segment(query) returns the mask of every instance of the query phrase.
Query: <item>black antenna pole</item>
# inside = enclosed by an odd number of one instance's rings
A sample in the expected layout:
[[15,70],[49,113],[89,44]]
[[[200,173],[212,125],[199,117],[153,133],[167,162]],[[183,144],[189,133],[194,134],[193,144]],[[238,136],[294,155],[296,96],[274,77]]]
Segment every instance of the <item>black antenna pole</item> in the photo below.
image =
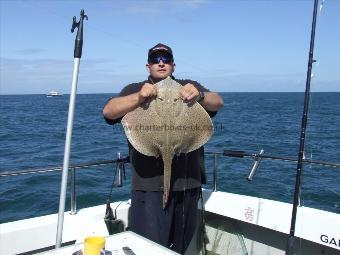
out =
[[87,21],[88,19],[87,15],[84,14],[84,10],[81,10],[80,14],[80,18],[79,22],[76,22],[76,18],[74,15],[73,20],[71,31],[73,33],[75,28],[78,28],[77,33],[77,35],[75,41],[74,54],[74,58],[81,58],[82,54],[83,40],[83,21],[85,17]]
[[312,72],[312,68],[314,61],[313,56],[315,33],[316,22],[317,14],[318,0],[315,0],[314,3],[313,17],[311,34],[309,54],[307,75],[305,92],[304,99],[304,106],[302,119],[300,139],[300,143],[298,157],[298,161],[297,166],[295,187],[294,198],[291,221],[290,232],[287,242],[286,255],[291,255],[295,254],[294,250],[295,236],[295,228],[296,222],[297,208],[300,203],[301,187],[301,177],[303,165],[304,151],[305,133],[307,125],[308,113],[309,102],[310,92],[310,85]]

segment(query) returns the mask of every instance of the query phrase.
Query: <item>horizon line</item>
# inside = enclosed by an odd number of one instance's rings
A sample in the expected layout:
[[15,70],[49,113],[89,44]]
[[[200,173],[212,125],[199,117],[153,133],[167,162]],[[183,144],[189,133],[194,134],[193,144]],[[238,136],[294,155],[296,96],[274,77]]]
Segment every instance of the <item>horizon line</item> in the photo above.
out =
[[[305,93],[305,91],[213,91],[211,92],[220,93]],[[121,92],[81,92],[76,94],[78,95],[83,94],[81,95],[98,94],[117,94]],[[45,93],[27,93],[15,94],[9,93],[7,94],[0,94],[0,96],[6,96],[25,95],[48,95]],[[340,93],[340,91],[312,91],[309,93]],[[63,93],[62,96],[65,95],[70,95],[70,93]]]

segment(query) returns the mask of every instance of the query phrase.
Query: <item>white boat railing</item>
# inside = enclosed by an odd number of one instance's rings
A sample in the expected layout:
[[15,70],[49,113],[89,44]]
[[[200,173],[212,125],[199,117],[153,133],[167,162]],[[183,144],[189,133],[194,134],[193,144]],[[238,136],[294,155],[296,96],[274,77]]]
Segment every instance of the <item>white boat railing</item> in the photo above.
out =
[[[76,214],[77,210],[77,203],[76,182],[76,170],[84,169],[96,166],[103,166],[112,164],[116,164],[117,168],[116,170],[117,172],[121,171],[125,163],[129,163],[129,157],[120,158],[120,153],[117,153],[117,159],[113,160],[107,160],[93,161],[85,163],[75,164],[70,164],[68,168],[70,172],[71,181],[70,194],[70,206],[71,214]],[[14,170],[0,172],[0,177],[20,176],[21,175],[35,174],[53,172],[63,171],[63,166],[55,166],[53,167],[47,167],[30,169]],[[218,156],[224,154],[219,152],[205,152],[205,154],[213,154],[213,179],[212,183],[213,191],[217,191],[217,178],[218,160]]]
[[[94,161],[85,163],[77,164],[70,164],[68,169],[71,171],[71,183],[70,196],[71,214],[76,214],[77,207],[76,180],[76,170],[86,169],[91,167],[98,166],[103,166],[112,164],[116,164],[119,162],[128,162],[128,157],[124,158],[115,160],[106,160]],[[63,171],[63,167],[61,166],[56,166],[52,167],[48,167],[31,169],[17,170],[0,172],[0,177],[5,177],[25,175],[32,174],[46,173],[53,172]]]
[[[224,150],[224,152],[216,152],[206,151],[205,154],[207,155],[211,155],[213,160],[212,177],[212,181],[211,186],[212,191],[217,191],[217,186],[218,168],[219,164],[218,161],[220,156],[234,157],[241,158],[254,158],[254,165],[250,168],[252,173],[252,177],[254,176],[256,169],[253,167],[259,167],[258,159],[261,158],[262,159],[277,160],[289,162],[297,162],[297,159],[289,157],[283,157],[279,156],[267,155],[263,153],[249,153],[242,151]],[[117,159],[113,160],[101,160],[75,164],[70,164],[69,167],[71,181],[70,194],[70,206],[71,214],[76,214],[77,210],[76,175],[76,170],[81,170],[86,169],[97,166],[113,165],[116,164],[116,172],[119,172],[125,163],[129,163],[129,157],[120,157],[121,153],[117,153]],[[34,174],[63,171],[63,166],[55,166],[53,167],[48,167],[29,169],[14,170],[8,171],[0,172],[0,177],[7,177]],[[340,169],[340,164],[314,160],[306,159],[302,161],[306,164],[312,164],[325,166]],[[252,181],[248,177],[247,180]]]

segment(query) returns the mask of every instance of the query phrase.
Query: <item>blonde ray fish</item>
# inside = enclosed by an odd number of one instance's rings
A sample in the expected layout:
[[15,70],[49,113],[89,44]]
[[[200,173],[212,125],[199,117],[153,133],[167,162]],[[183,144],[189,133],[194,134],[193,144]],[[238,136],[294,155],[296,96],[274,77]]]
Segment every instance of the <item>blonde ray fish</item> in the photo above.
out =
[[179,89],[183,86],[169,77],[155,85],[157,89],[157,97],[152,98],[148,103],[143,105],[128,113],[122,118],[122,124],[126,135],[129,141],[136,150],[145,155],[157,157],[161,156],[164,164],[163,207],[164,209],[168,201],[170,189],[172,159],[176,155],[183,153],[188,153],[201,147],[209,140],[213,133],[213,124],[211,119],[207,112],[199,103],[187,104],[179,97]]

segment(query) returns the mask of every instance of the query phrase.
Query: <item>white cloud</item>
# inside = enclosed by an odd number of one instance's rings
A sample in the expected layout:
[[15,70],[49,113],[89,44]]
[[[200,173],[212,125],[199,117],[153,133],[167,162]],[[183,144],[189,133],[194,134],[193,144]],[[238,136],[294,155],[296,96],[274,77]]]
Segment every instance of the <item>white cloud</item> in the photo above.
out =
[[[41,94],[55,89],[63,93],[70,93],[73,68],[73,62],[68,60],[41,59],[37,60],[12,59],[0,58],[0,94]],[[304,91],[305,83],[305,73],[270,74],[260,73],[255,74],[247,73],[239,73],[234,70],[224,69],[219,69],[215,72],[194,72],[189,69],[182,69],[175,73],[175,77],[180,78],[187,78],[199,81],[200,83],[213,91],[228,91],[232,92],[243,91]],[[107,59],[97,59],[95,60],[82,60],[80,68],[78,87],[78,93],[113,93],[118,92],[127,84],[145,79],[147,74],[143,68],[131,68]],[[312,91],[339,91],[340,80],[323,80],[313,79],[312,84]]]
[[[0,58],[0,94],[38,94],[45,93],[53,89],[57,90],[63,93],[69,93],[71,85],[73,69],[73,61],[65,60],[43,59],[33,60]],[[80,65],[78,85],[78,93],[85,93],[119,92],[124,85],[138,80],[142,80],[146,78],[146,74],[141,71],[140,73],[137,72],[124,74],[127,72],[119,73],[119,65],[107,59],[99,59],[95,60],[83,60]]]
[[34,55],[40,53],[48,51],[46,49],[30,48],[32,49],[27,49],[17,50],[18,53],[26,55]]

